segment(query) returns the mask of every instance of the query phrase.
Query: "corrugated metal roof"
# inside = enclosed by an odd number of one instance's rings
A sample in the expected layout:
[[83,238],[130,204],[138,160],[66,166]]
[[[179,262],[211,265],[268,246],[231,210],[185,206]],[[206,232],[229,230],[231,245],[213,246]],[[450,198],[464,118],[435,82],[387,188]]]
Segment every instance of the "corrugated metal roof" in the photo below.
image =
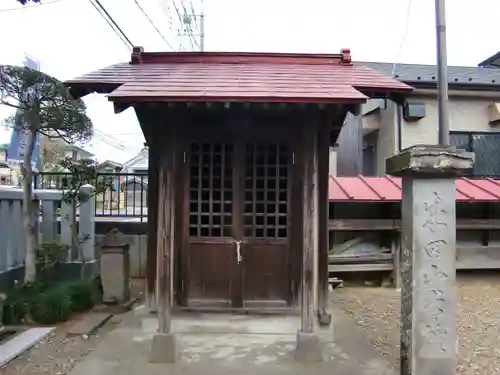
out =
[[[401,200],[401,179],[389,176],[381,177],[366,177],[362,176],[352,177],[338,177],[330,176],[329,187],[329,200],[332,202],[348,202],[352,201],[367,202],[396,202]],[[456,180],[456,200],[462,202],[496,202],[500,201],[500,180],[487,179],[481,180],[472,180],[465,178],[460,178]]]
[[379,72],[362,65],[350,63],[350,54],[330,55],[239,53],[154,53],[135,52],[132,56],[132,62],[114,65],[66,82],[77,96],[82,96],[92,91],[111,92],[110,99],[114,101],[129,101],[132,97],[145,101],[149,100],[182,101],[213,101],[308,102],[313,103],[364,102],[370,94],[388,92],[410,92],[412,88]]
[[[494,88],[497,87],[500,89],[500,69],[479,67],[457,66],[448,66],[448,81],[451,86],[455,85],[472,86],[482,85]],[[394,72],[394,78],[416,87],[420,84],[437,84],[437,65],[409,64],[400,64],[398,63]],[[370,62],[362,62],[363,65],[387,75],[392,76],[394,63]]]

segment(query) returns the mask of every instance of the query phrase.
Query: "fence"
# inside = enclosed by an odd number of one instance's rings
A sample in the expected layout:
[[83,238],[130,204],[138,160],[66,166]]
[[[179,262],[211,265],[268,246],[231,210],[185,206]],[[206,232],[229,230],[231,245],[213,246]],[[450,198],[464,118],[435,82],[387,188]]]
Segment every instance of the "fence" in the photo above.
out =
[[[148,177],[146,174],[131,173],[97,173],[95,181],[89,181],[90,185],[105,187],[103,192],[96,195],[95,204],[95,210],[96,216],[103,217],[118,217],[134,219],[141,222],[147,220],[147,199]],[[34,183],[35,189],[67,189],[71,174],[62,172],[42,172],[35,175]]]
[[[23,221],[23,193],[22,189],[4,186],[0,186],[0,288],[18,278],[19,272],[23,267],[26,254],[25,239]],[[35,210],[38,236],[40,241],[59,240],[62,244],[71,245],[71,205],[63,202],[63,192],[59,190],[47,190],[35,189],[31,203]],[[95,260],[95,199],[93,197],[79,206],[78,235],[86,239],[81,245],[81,254],[76,254],[68,250],[67,263],[81,263],[81,255],[88,264]],[[92,186],[86,185],[81,188],[91,194]]]

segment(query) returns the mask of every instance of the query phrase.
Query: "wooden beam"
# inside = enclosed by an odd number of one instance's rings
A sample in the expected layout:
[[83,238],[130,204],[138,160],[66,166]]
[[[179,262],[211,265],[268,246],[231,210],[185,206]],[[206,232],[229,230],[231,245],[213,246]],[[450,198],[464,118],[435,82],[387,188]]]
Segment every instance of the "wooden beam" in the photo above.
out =
[[158,259],[157,263],[158,285],[158,307],[159,333],[165,334],[170,332],[171,324],[172,279],[173,241],[173,233],[174,228],[173,221],[175,203],[174,196],[174,172],[175,160],[174,144],[171,137],[168,135],[159,167],[159,202],[157,240],[157,253]]
[[393,263],[361,263],[359,264],[333,264],[329,265],[329,272],[333,273],[352,272],[359,272],[382,271],[393,271]]
[[334,219],[329,221],[328,226],[329,230],[340,231],[366,231],[395,230],[399,230],[401,226],[400,220],[394,219]]
[[[487,269],[500,269],[500,246],[461,245],[456,248],[456,270]],[[394,259],[388,254],[382,254],[378,256],[364,256],[350,257],[343,259],[340,257],[330,257],[330,263],[328,268],[329,272],[335,273],[350,272],[381,271],[396,271]]]
[[[334,219],[329,221],[328,226],[328,230],[339,231],[386,231],[401,230],[401,220],[397,219]],[[456,224],[457,230],[500,230],[500,219],[467,219],[457,219]]]
[[303,239],[303,249],[301,289],[302,293],[301,306],[301,331],[305,333],[312,333],[314,326],[313,318],[314,310],[314,267],[315,249],[317,242],[317,233],[315,223],[317,223],[317,216],[315,200],[317,199],[317,156],[316,152],[317,142],[317,127],[312,125],[308,135],[304,130],[308,124],[303,124],[303,131],[302,136],[304,141],[303,158]]

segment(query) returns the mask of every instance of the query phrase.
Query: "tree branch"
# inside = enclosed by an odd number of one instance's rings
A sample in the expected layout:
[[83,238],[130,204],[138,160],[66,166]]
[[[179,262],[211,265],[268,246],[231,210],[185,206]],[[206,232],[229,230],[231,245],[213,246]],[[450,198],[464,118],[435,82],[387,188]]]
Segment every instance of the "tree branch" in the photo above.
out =
[[0,104],[3,105],[10,107],[15,109],[24,110],[25,108],[21,106],[17,106],[8,102],[4,101],[5,100],[0,100]]

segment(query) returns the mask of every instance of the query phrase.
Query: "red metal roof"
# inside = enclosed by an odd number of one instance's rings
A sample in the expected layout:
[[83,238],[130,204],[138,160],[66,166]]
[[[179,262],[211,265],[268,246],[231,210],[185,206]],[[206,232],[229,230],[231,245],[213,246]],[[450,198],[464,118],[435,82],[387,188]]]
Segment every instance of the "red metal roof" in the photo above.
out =
[[[381,177],[365,177],[361,176],[353,177],[336,177],[330,176],[329,187],[329,200],[332,202],[349,202],[353,201],[366,202],[396,202],[401,200],[401,179],[389,176]],[[500,201],[500,180],[487,179],[481,180],[472,180],[465,178],[460,178],[456,180],[456,200],[462,202],[496,202]]]
[[229,101],[327,103],[357,103],[366,101],[369,95],[388,92],[410,92],[412,88],[400,82],[362,65],[352,63],[349,50],[344,50],[338,55],[242,53],[202,53],[196,52],[144,53],[140,48],[135,48],[130,63],[117,64],[66,82],[76,96],[83,96],[93,91],[110,93],[109,98],[113,101],[167,101]]

